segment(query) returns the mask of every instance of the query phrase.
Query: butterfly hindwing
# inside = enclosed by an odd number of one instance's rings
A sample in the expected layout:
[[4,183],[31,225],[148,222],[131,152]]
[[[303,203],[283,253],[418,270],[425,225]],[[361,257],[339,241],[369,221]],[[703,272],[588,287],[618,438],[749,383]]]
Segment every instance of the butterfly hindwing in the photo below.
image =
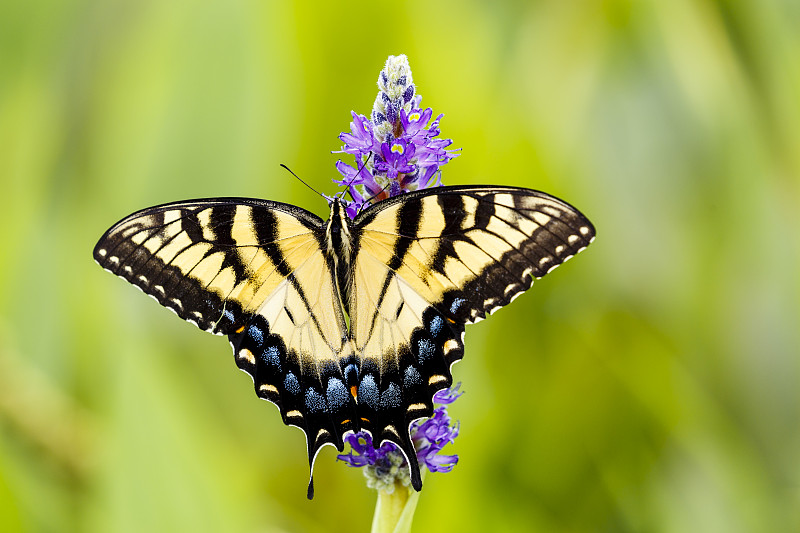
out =
[[412,484],[418,491],[421,486],[421,479],[415,451],[409,432],[409,424],[418,418],[430,416],[433,412],[432,397],[439,390],[451,384],[450,365],[463,356],[462,341],[464,326],[449,320],[375,254],[386,249],[362,238],[353,272],[353,293],[358,296],[350,302],[351,334],[356,352],[361,354],[360,381],[357,398],[361,427],[371,433],[375,442],[391,441],[400,446],[409,462]]
[[[331,443],[341,450],[343,446],[343,433],[353,428],[355,417],[355,404],[343,377],[343,362],[352,359],[352,350],[328,261],[316,249],[287,255],[286,262],[292,266],[291,272],[262,302],[257,312],[242,331],[229,336],[239,366],[253,376],[257,394],[279,406],[285,423],[299,427],[307,433],[310,462],[324,444]],[[297,264],[291,259],[293,254],[306,258]]]

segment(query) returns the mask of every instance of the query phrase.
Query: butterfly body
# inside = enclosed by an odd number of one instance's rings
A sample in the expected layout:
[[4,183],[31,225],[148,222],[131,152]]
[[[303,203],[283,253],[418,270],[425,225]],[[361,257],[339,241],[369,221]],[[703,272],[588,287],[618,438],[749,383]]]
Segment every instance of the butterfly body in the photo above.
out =
[[331,444],[341,451],[346,432],[367,430],[377,444],[387,441],[397,444],[408,460],[413,486],[419,491],[422,482],[408,425],[433,413],[432,395],[452,384],[451,365],[462,358],[464,328],[510,302],[539,278],[588,245],[595,236],[591,223],[573,207],[545,193],[520,188],[472,186],[429,189],[387,199],[365,209],[353,220],[346,216],[342,201],[334,197],[327,222],[296,206],[263,200],[227,198],[179,202],[142,210],[118,222],[99,240],[93,255],[103,267],[133,283],[185,319],[210,332],[228,336],[238,366],[252,376],[257,395],[278,405],[284,422],[305,431],[311,467],[322,445]]
[[333,262],[332,267],[335,274],[341,302],[346,302],[349,298],[349,286],[351,269],[352,239],[352,222],[347,216],[341,198],[335,197],[331,203],[331,213],[329,218],[325,223],[325,232],[326,254]]

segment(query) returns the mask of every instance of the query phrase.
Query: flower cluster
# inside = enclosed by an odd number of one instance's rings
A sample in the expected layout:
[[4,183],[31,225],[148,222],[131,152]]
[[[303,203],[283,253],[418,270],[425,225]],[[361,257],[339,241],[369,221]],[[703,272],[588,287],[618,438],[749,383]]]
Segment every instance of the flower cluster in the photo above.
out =
[[[416,421],[411,424],[410,430],[419,463],[432,472],[450,472],[458,461],[458,456],[439,454],[446,444],[453,443],[459,432],[459,423],[451,425],[451,419],[448,415],[446,405],[452,403],[462,394],[459,390],[460,383],[449,389],[444,389],[436,393],[432,399],[437,405],[431,418]],[[366,467],[364,473],[369,487],[392,493],[398,480],[404,486],[410,485],[410,478],[406,472],[406,462],[402,453],[396,445],[388,441],[375,449],[370,434],[362,431],[345,437],[352,449],[351,453],[338,455],[338,459],[353,467]]]
[[[354,167],[339,160],[336,165],[343,178],[335,183],[348,186],[353,201],[346,206],[348,215],[353,218],[366,204],[411,191],[441,185],[441,166],[458,155],[457,150],[447,150],[453,140],[439,139],[441,115],[433,119],[433,109],[420,107],[421,96],[417,94],[406,55],[389,57],[378,79],[379,90],[370,119],[352,111],[351,133],[341,133],[338,138],[345,144],[340,152],[353,155],[357,161]],[[450,472],[458,461],[458,455],[439,454],[446,444],[453,443],[459,432],[458,424],[452,424],[446,407],[461,395],[457,386],[439,391],[432,398],[437,406],[430,418],[413,422],[409,430],[419,464],[432,472]],[[395,444],[387,442],[376,448],[370,434],[364,431],[345,437],[352,449],[351,453],[338,455],[338,459],[353,467],[364,467],[368,486],[391,493],[398,482],[404,486],[410,486],[405,457]]]
[[431,122],[433,115],[432,108],[420,108],[421,96],[417,95],[406,55],[389,57],[378,79],[379,92],[374,104],[371,118],[352,112],[353,120],[350,125],[350,133],[341,133],[338,138],[345,144],[339,152],[355,155],[355,167],[338,160],[336,166],[344,179],[334,181],[341,185],[347,185],[354,201],[347,206],[348,216],[353,217],[365,204],[414,190],[441,185],[441,166],[458,155],[457,150],[447,150],[453,140],[436,138],[440,133],[439,123],[443,115],[439,115]]

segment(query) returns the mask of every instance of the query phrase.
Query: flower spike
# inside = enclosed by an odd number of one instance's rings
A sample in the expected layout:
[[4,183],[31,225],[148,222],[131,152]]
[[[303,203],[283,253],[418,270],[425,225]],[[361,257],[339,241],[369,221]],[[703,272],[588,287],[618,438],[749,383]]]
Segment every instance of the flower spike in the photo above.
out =
[[433,112],[430,108],[420,109],[421,96],[417,94],[408,60],[405,55],[389,57],[378,78],[379,91],[374,103],[370,118],[353,112],[349,132],[340,133],[339,138],[344,144],[339,152],[353,155],[356,161],[354,167],[340,160],[335,164],[343,179],[334,181],[340,185],[347,185],[353,201],[347,207],[347,214],[352,218],[362,209],[373,202],[407,192],[441,185],[441,167],[459,154],[459,150],[448,149],[453,140],[439,138],[441,114],[432,122]]

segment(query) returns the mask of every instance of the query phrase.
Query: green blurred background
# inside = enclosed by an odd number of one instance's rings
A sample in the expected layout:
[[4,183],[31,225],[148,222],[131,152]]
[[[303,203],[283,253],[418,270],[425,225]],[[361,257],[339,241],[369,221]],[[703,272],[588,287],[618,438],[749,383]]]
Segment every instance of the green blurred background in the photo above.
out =
[[451,474],[428,475],[414,530],[585,532],[800,532],[800,3],[789,1],[643,1],[314,3],[257,1],[4,0],[0,5],[0,485],[0,531],[115,531],[348,532],[368,530],[375,498],[358,471],[336,462],[333,448],[325,448],[316,464],[317,499],[306,502],[307,461],[302,433],[282,425],[276,408],[255,398],[250,378],[237,370],[226,341],[196,330],[93,263],[90,249],[108,226],[133,210],[168,201],[207,196],[255,196],[300,204],[324,216],[327,206],[277,165],[285,163],[317,188],[332,194],[339,132],[348,129],[351,109],[368,114],[377,90],[375,80],[388,55],[407,53],[423,103],[444,114],[443,131],[464,153],[445,168],[446,184],[486,183],[526,186],[552,192],[581,208],[598,227],[597,243],[493,318],[467,330],[465,359],[453,369],[466,394],[450,409],[463,431],[452,449],[462,460]]

